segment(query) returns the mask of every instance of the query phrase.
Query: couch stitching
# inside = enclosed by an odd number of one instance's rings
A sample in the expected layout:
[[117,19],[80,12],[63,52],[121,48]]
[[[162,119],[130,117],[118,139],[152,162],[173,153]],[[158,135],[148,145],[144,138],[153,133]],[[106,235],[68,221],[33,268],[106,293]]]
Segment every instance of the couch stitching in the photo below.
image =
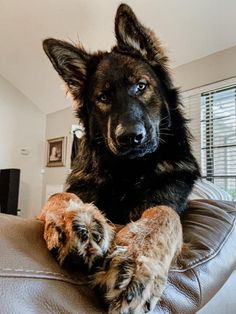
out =
[[194,270],[195,269],[190,269],[190,270],[196,279],[197,283],[198,283],[199,291],[199,301],[198,308],[201,306],[202,302],[202,288],[198,277]]
[[0,268],[0,271],[7,272],[12,271],[18,273],[28,273],[34,275],[32,274],[37,274],[50,275],[58,277],[54,279],[61,279],[63,278],[71,280],[76,283],[79,284],[86,284],[82,282],[79,282],[75,279],[69,276],[65,275],[61,273],[54,272],[48,271],[35,270],[25,269],[24,269],[6,268]]
[[222,242],[219,246],[217,250],[212,252],[212,253],[207,254],[206,256],[192,261],[193,262],[188,263],[187,266],[187,267],[191,266],[190,267],[194,265],[194,266],[198,263],[205,259],[208,260],[209,260],[208,258],[212,257],[218,254],[219,252],[222,248],[225,243],[226,242],[233,231],[235,226],[236,218],[235,220],[234,218],[233,223],[230,230],[225,236],[225,237]]

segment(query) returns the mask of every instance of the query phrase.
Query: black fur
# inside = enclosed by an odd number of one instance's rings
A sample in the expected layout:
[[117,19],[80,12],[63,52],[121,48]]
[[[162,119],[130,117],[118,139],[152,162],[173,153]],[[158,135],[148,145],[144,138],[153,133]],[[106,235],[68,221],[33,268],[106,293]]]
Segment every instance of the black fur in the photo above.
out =
[[88,54],[82,47],[75,47],[67,43],[53,39],[44,40],[44,48],[58,73],[64,80],[77,106],[77,116],[83,124],[85,129],[85,134],[79,144],[78,155],[73,165],[72,171],[67,180],[67,191],[75,193],[85,202],[93,202],[114,223],[126,223],[138,219],[144,210],[150,207],[158,205],[168,205],[172,207],[180,214],[185,210],[188,196],[192,189],[194,182],[200,175],[197,163],[192,154],[190,144],[191,136],[187,127],[187,122],[183,115],[177,89],[174,88],[166,63],[167,59],[158,41],[150,31],[139,23],[132,11],[127,5],[122,5],[118,8],[115,25],[117,44],[110,52],[99,52],[95,54]]

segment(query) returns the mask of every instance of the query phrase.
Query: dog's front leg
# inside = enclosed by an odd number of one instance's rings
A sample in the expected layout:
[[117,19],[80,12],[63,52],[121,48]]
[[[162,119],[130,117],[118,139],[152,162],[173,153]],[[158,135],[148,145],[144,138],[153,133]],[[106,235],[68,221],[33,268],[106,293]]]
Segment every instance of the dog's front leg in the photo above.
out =
[[159,300],[163,292],[167,279],[168,272],[172,261],[178,255],[181,250],[182,244],[182,227],[179,217],[174,210],[166,206],[158,206],[145,211],[140,219],[135,222],[131,222],[118,232],[115,238],[115,245],[111,252],[106,259],[102,270],[97,273],[94,282],[104,288],[106,292],[106,298],[109,304],[109,313],[113,313],[126,314],[131,313],[139,314],[144,313],[153,309]]

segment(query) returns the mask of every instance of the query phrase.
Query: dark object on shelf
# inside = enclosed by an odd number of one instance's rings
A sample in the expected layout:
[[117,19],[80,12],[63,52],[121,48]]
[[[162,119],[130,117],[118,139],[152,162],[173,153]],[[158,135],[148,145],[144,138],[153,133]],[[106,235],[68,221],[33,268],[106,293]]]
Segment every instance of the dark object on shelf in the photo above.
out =
[[8,214],[17,215],[18,205],[19,188],[20,174],[20,169],[3,169],[1,170],[0,171],[0,212]]

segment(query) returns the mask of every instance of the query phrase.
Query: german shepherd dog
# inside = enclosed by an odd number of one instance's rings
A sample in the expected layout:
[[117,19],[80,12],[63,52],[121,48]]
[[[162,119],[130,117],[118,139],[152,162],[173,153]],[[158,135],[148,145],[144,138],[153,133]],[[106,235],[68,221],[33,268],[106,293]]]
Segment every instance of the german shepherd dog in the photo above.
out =
[[[153,309],[160,299],[166,283],[168,272],[172,262],[180,252],[183,244],[180,215],[186,209],[187,201],[195,180],[200,176],[199,168],[190,148],[191,137],[182,113],[177,89],[173,85],[167,65],[168,59],[159,41],[153,32],[140,23],[129,6],[121,4],[117,11],[115,21],[115,32],[117,43],[109,52],[99,52],[92,54],[86,52],[80,44],[74,45],[55,39],[46,39],[43,43],[43,48],[58,73],[66,83],[67,88],[75,103],[77,117],[84,127],[85,133],[79,145],[78,154],[68,179],[66,192],[53,195],[45,205],[39,218],[45,223],[44,237],[49,250],[53,252],[60,264],[65,264],[72,259],[78,264],[82,261],[93,273],[93,284],[101,287],[109,307],[109,313],[144,313]],[[112,223],[125,225],[117,232]]]

